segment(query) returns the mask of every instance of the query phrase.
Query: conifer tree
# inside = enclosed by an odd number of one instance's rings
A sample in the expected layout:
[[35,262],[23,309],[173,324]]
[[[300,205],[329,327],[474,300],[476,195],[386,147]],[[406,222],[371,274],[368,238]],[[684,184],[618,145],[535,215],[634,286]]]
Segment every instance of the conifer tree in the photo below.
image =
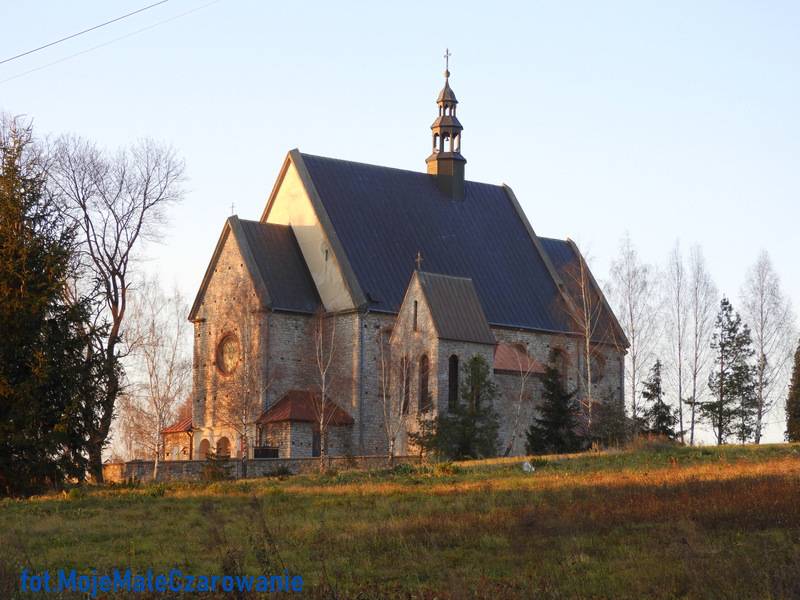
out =
[[709,380],[709,385],[713,399],[702,403],[700,409],[701,415],[713,428],[717,444],[723,444],[733,434],[739,442],[744,443],[755,433],[755,416],[757,407],[754,395],[753,368],[748,362],[754,354],[749,328],[744,324],[727,298],[723,298],[715,323],[711,346],[716,353],[714,364]]
[[98,365],[87,350],[88,308],[86,301],[65,301],[67,282],[73,274],[73,233],[64,223],[45,189],[45,171],[42,158],[35,145],[30,127],[13,121],[0,123],[0,491],[6,495],[28,494],[62,482],[68,477],[83,479],[86,465],[86,430],[94,415],[93,408],[99,375]]
[[615,394],[609,391],[597,407],[595,418],[590,429],[591,441],[605,447],[624,446],[630,439],[632,431],[632,420],[627,417],[625,410],[624,399],[621,394]]
[[460,402],[446,412],[440,410],[436,419],[421,419],[419,433],[410,435],[411,441],[427,452],[431,452],[443,458],[454,460],[491,457],[497,455],[498,443],[499,420],[493,408],[493,403],[497,393],[496,385],[493,381],[488,363],[481,356],[475,355],[464,364],[462,382],[460,389]]
[[567,392],[560,371],[551,365],[547,365],[543,380],[543,400],[539,412],[540,416],[535,417],[527,432],[527,440],[526,447],[529,454],[552,453],[565,453],[580,450],[580,440],[576,432],[578,427],[579,407],[575,399],[575,391]]
[[671,407],[664,402],[664,394],[662,384],[662,362],[658,359],[651,369],[648,379],[643,384],[642,396],[648,404],[645,411],[645,417],[647,424],[647,428],[650,433],[666,437],[671,440],[677,436],[675,429],[676,418]]
[[795,353],[793,371],[788,396],[786,402],[786,419],[787,423],[786,436],[787,441],[792,442],[800,442],[800,342],[798,342],[798,346]]

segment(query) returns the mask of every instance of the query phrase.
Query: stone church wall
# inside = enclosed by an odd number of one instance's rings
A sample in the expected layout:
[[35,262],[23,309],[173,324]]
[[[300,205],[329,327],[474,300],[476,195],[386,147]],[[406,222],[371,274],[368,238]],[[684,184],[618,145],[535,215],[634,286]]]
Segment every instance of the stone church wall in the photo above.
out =
[[[530,375],[526,381],[523,403],[519,405],[520,383],[521,377],[515,374],[495,373],[495,379],[498,385],[498,397],[494,409],[501,415],[499,436],[503,452],[511,440],[517,407],[521,409],[511,454],[525,454],[525,433],[542,401],[543,390],[541,376]],[[566,382],[568,390],[580,389],[582,379],[578,373],[583,363],[577,338],[568,336],[524,331],[493,327],[493,332],[499,342],[523,344],[533,358],[546,365],[554,348],[564,352],[563,369],[567,373]],[[600,346],[594,350],[601,358],[595,360],[595,370],[593,374],[594,396],[601,400],[608,398],[621,398],[623,391],[623,366],[624,354],[611,346]]]
[[[217,366],[217,347],[222,337],[233,332],[241,342],[241,355],[251,357],[256,364],[254,389],[263,391],[262,406],[266,409],[291,389],[318,389],[319,375],[315,360],[313,315],[261,311],[256,292],[232,234],[225,243],[195,322],[195,338],[193,384],[195,440],[194,456],[198,456],[200,442],[205,438],[213,449],[219,437],[227,436],[235,453],[236,435],[221,424],[217,401],[240,388],[241,364],[228,376]],[[328,396],[348,412],[356,423],[331,435],[330,452],[353,455],[384,454],[387,450],[381,387],[379,330],[391,328],[390,361],[396,366],[402,355],[410,357],[409,408],[405,421],[407,431],[417,431],[420,417],[434,416],[439,409],[446,410],[448,395],[448,358],[455,353],[461,366],[474,354],[480,354],[493,366],[493,346],[439,340],[424,295],[416,282],[410,288],[398,315],[350,312],[336,315],[335,351],[329,376]],[[567,383],[571,390],[578,386],[580,361],[576,338],[494,327],[493,332],[498,342],[521,343],[535,359],[546,364],[554,347],[565,350]],[[502,452],[510,441],[518,405],[519,376],[497,372],[495,378],[500,392],[494,408],[501,417],[500,442]],[[598,398],[622,394],[622,353],[608,346],[597,351],[595,393]],[[541,381],[534,375],[528,378],[512,454],[524,453],[524,434],[541,399]],[[428,356],[431,412],[419,414],[419,367],[422,354]],[[291,456],[310,454],[312,436],[299,431],[292,438]],[[411,452],[406,435],[399,436],[397,453]],[[413,300],[417,301],[417,329],[413,326]],[[393,373],[393,394],[399,394],[397,375]]]
[[[268,316],[261,308],[250,274],[245,265],[234,237],[231,233],[227,238],[213,272],[195,321],[195,346],[193,372],[193,426],[201,430],[195,437],[195,443],[199,445],[202,439],[209,439],[213,446],[214,441],[208,428],[218,428],[222,426],[220,410],[223,398],[239,394],[242,389],[254,389],[256,394],[263,387],[264,365],[259,359],[264,353],[268,337],[267,328]],[[229,374],[225,374],[218,364],[218,349],[220,341],[227,335],[235,335],[239,345],[239,362]],[[225,435],[232,441],[229,431]],[[223,434],[216,431],[216,438]]]
[[266,394],[265,409],[271,406],[288,391],[294,389],[309,389],[319,384],[314,361],[313,328],[313,316],[280,312],[272,312],[268,319],[268,355],[261,358],[267,365],[269,387]]
[[[360,455],[381,454],[388,452],[388,442],[384,420],[384,403],[381,385],[381,352],[379,335],[394,325],[395,320],[394,316],[380,313],[368,313],[360,318],[363,341],[363,371],[361,376],[363,405],[360,412],[361,424],[361,429],[354,433],[361,442],[360,446],[354,445]],[[389,350],[387,358],[387,366],[391,369],[391,353]]]
[[[405,418],[406,428],[399,440],[398,452],[403,453],[415,451],[408,438],[408,434],[418,432],[420,419],[432,418],[435,414],[439,393],[439,384],[438,375],[440,368],[439,361],[438,340],[433,318],[418,280],[414,278],[406,292],[404,300],[394,324],[390,343],[392,360],[397,366],[405,355],[410,360],[409,395],[408,410]],[[429,411],[420,411],[420,364],[423,354],[428,358],[428,389],[431,407]],[[401,394],[401,383],[399,375],[393,385],[394,393]],[[414,326],[414,302],[417,302],[416,328]],[[395,370],[400,375],[400,369],[398,365]]]

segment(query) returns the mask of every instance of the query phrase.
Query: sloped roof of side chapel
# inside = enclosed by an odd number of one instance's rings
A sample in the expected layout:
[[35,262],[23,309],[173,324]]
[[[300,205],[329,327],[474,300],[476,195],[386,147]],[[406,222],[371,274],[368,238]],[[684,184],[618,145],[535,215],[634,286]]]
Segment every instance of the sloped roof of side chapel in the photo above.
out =
[[305,313],[312,313],[320,303],[316,288],[303,258],[295,236],[290,226],[241,219],[234,215],[227,219],[189,315],[190,320],[195,320],[204,300],[205,293],[225,245],[231,237],[236,245],[253,282],[257,296],[264,308]]

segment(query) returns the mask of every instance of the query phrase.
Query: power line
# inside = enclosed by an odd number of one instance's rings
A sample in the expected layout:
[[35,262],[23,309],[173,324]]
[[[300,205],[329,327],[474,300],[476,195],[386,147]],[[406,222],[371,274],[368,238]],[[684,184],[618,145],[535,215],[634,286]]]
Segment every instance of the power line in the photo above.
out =
[[[212,1],[174,16],[152,24],[97,45],[43,65],[28,70],[0,81],[1,84],[17,79],[24,76],[47,68],[93,51],[130,37],[134,36],[159,26],[178,19],[217,3],[221,0],[212,0]],[[159,4],[169,0],[163,0]]]
[[34,53],[87,33],[145,11],[154,7],[168,2],[170,0],[160,0],[160,1],[113,19],[57,40],[0,61],[0,65]]

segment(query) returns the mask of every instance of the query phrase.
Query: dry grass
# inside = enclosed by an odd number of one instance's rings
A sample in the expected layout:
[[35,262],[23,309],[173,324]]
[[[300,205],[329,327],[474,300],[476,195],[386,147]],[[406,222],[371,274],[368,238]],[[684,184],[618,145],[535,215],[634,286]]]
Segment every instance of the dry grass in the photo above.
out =
[[167,569],[176,565],[191,572],[263,572],[285,567],[304,576],[311,597],[408,598],[800,598],[800,449],[787,444],[759,448],[689,449],[670,448],[537,459],[535,474],[522,473],[519,459],[499,459],[402,472],[352,473],[213,483],[101,489],[24,501],[4,501],[0,507],[0,542],[7,551],[0,563],[0,593],[13,591],[20,565],[35,569],[67,567],[102,570],[119,567]]

